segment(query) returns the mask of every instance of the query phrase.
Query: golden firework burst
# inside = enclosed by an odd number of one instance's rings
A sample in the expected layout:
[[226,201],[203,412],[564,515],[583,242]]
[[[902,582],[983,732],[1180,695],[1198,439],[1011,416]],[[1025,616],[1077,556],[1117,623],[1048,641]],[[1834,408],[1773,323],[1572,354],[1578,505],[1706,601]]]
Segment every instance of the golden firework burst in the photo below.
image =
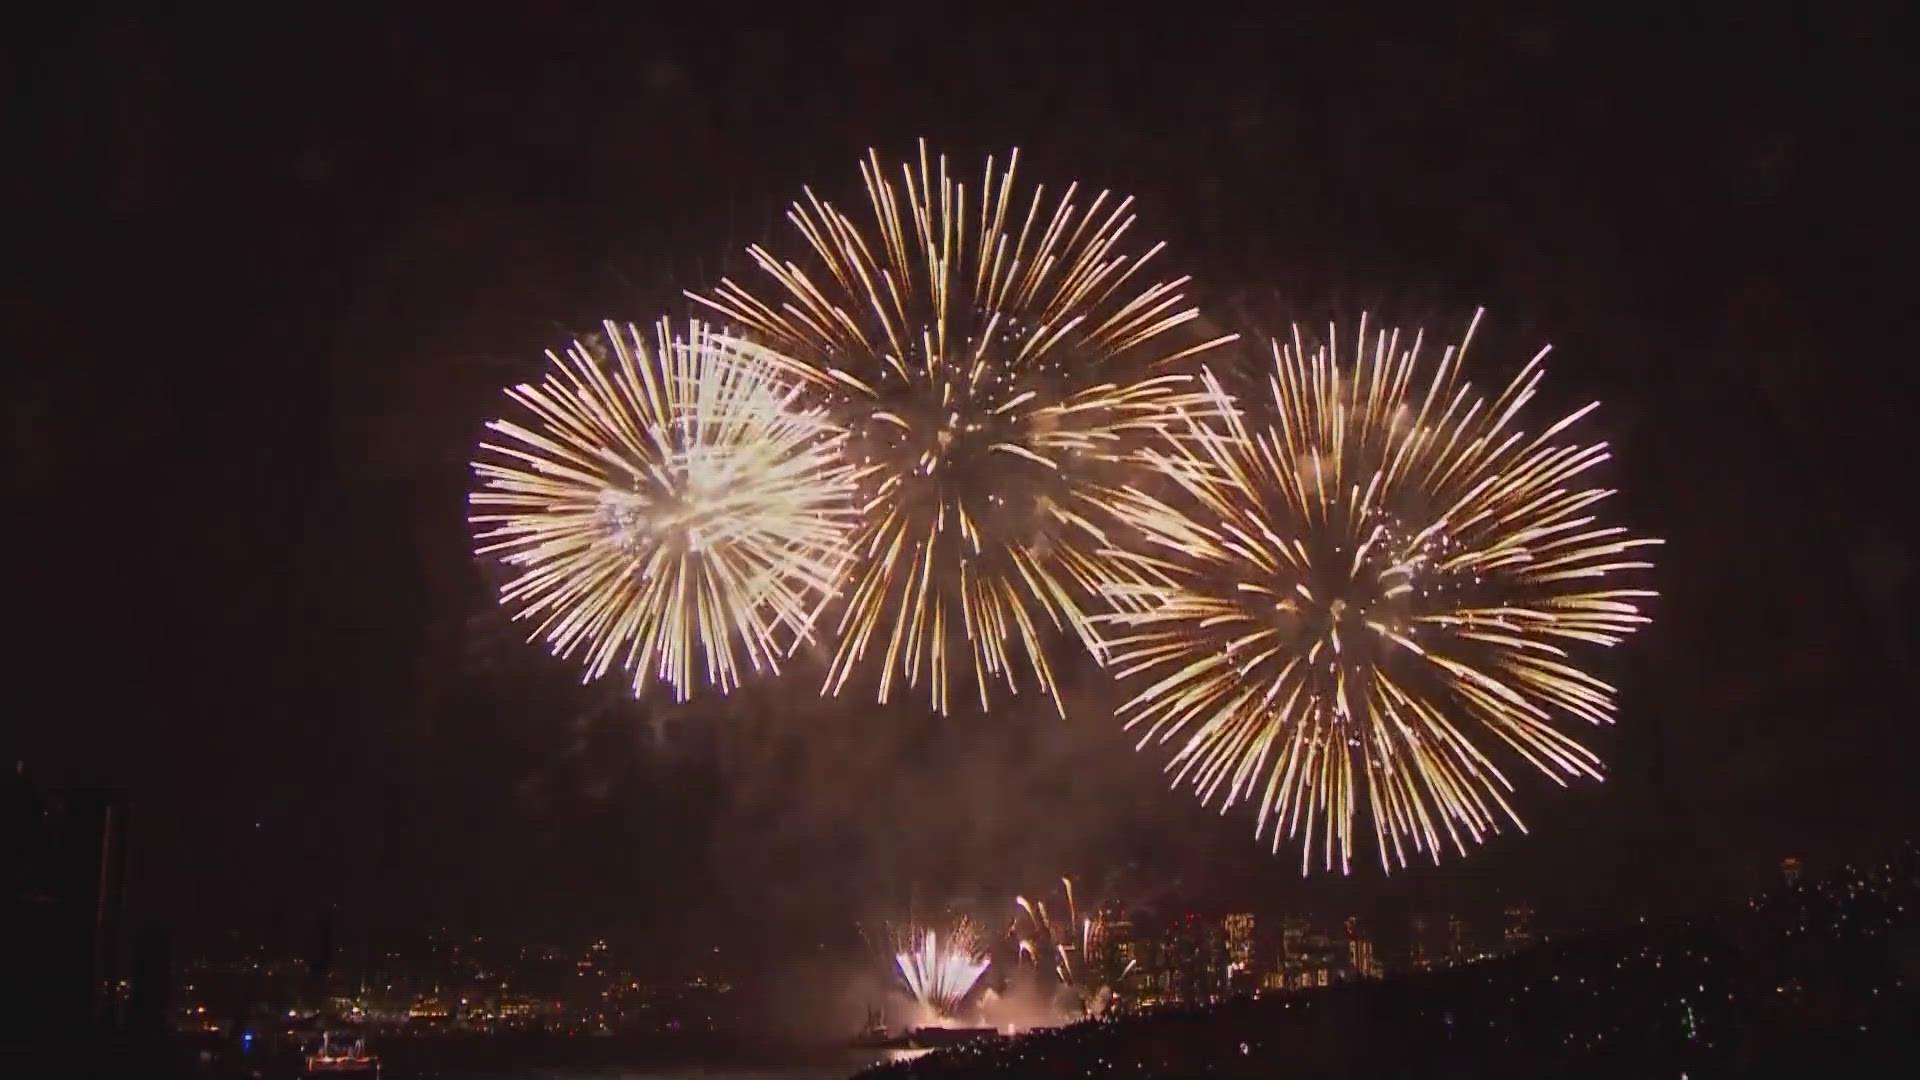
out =
[[740,684],[742,654],[751,668],[777,670],[780,654],[807,635],[841,573],[853,511],[853,470],[841,453],[844,434],[820,409],[797,404],[798,385],[766,349],[717,335],[696,321],[678,338],[662,319],[652,347],[638,328],[605,324],[612,362],[577,343],[563,358],[550,352],[551,367],[541,382],[506,391],[525,418],[493,420],[474,470],[480,486],[469,496],[479,555],[496,557],[517,572],[499,595],[561,657],[583,650],[589,679],[617,666],[630,673],[637,696],[652,676],[671,684],[682,701],[692,690],[696,656],[703,662],[706,680],[724,692]]
[[837,694],[876,643],[884,650],[877,696],[885,704],[896,678],[927,683],[933,707],[947,713],[950,683],[969,665],[983,710],[996,680],[1017,692],[1020,653],[1041,692],[1061,707],[1046,636],[1062,626],[1096,649],[1088,620],[1102,592],[1135,576],[1129,566],[1108,556],[1108,508],[1120,485],[1126,448],[1182,405],[1199,407],[1196,377],[1167,367],[1230,340],[1177,332],[1197,316],[1182,294],[1187,277],[1143,285],[1143,270],[1162,245],[1131,258],[1122,243],[1134,222],[1131,201],[1102,193],[1085,201],[1071,184],[1048,211],[1043,188],[1016,204],[1013,154],[1000,172],[990,158],[977,191],[949,176],[945,157],[931,163],[922,142],[917,165],[902,163],[896,185],[873,152],[861,168],[872,217],[865,229],[809,190],[788,216],[806,242],[807,264],[785,261],[756,246],[749,253],[772,283],[769,300],[728,279],[708,296],[691,295],[788,359],[849,431],[848,453],[859,468],[861,521],[826,689]]
[[1506,820],[1524,828],[1508,797],[1513,786],[1483,744],[1498,744],[1551,778],[1600,775],[1599,761],[1562,722],[1610,723],[1615,690],[1577,665],[1579,649],[1616,644],[1648,620],[1639,606],[1653,591],[1609,586],[1614,576],[1651,569],[1635,552],[1658,542],[1602,523],[1598,510],[1613,491],[1588,485],[1587,474],[1610,456],[1605,443],[1579,445],[1561,437],[1598,406],[1595,402],[1529,435],[1520,425],[1543,374],[1544,349],[1491,401],[1460,380],[1467,345],[1448,349],[1429,378],[1419,379],[1420,336],[1407,347],[1397,331],[1369,333],[1361,319],[1358,356],[1341,358],[1334,339],[1309,355],[1296,328],[1291,343],[1275,342],[1267,393],[1237,401],[1209,371],[1204,380],[1216,410],[1170,429],[1142,462],[1178,483],[1178,501],[1132,491],[1116,510],[1149,541],[1145,548],[1119,555],[1162,579],[1114,586],[1109,593],[1131,605],[1099,620],[1120,679],[1147,684],[1121,708],[1129,727],[1145,726],[1141,746],[1185,736],[1169,764],[1176,786],[1190,779],[1203,801],[1257,801],[1259,832],[1301,838],[1303,874],[1318,839],[1326,866],[1350,867],[1356,819],[1364,802],[1384,868],[1405,864],[1409,848],[1438,860],[1444,837],[1461,852]]

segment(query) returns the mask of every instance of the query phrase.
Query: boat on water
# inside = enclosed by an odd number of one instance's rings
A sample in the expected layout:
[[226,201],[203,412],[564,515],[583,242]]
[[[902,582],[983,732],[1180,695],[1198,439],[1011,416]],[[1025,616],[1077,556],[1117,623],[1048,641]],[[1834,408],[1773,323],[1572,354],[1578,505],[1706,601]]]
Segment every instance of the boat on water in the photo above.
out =
[[333,1033],[323,1033],[319,1047],[304,1057],[303,1078],[324,1078],[328,1080],[378,1080],[380,1073],[380,1059],[366,1050],[364,1039],[355,1038],[350,1042],[335,1039]]
[[904,1036],[904,1049],[930,1049],[957,1045],[981,1039],[998,1040],[1003,1034],[997,1029],[989,1027],[920,1027],[912,1030]]
[[898,1034],[892,1032],[878,1012],[869,1009],[868,1024],[852,1042],[853,1047],[861,1049],[913,1050],[946,1047],[981,1039],[996,1039],[1001,1037],[1001,1032],[992,1027],[957,1027],[923,1026]]
[[870,1007],[867,1011],[867,1021],[865,1027],[852,1041],[853,1046],[860,1049],[875,1048],[886,1048],[893,1043],[893,1037],[881,1011]]

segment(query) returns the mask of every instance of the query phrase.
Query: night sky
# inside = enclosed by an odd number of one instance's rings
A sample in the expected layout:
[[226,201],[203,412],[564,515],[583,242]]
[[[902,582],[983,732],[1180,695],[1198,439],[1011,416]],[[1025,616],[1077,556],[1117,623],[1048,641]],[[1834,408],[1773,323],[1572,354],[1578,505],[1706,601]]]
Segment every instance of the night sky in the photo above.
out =
[[[1744,13],[1749,4],[1665,5],[1657,17],[1448,15],[1421,22],[1248,13],[1196,22],[1177,4],[1136,21],[1024,19],[922,26],[919,7],[876,8],[866,19],[702,27],[553,2],[489,6],[456,17],[311,11],[45,25],[13,42],[7,119],[4,437],[9,598],[7,746],[51,784],[116,787],[138,803],[142,911],[196,931],[335,902],[356,926],[455,923],[537,936],[597,928],[665,947],[752,912],[769,937],[842,928],[849,915],[960,892],[996,896],[1129,862],[1203,906],[1391,910],[1526,894],[1567,922],[1597,922],[1731,894],[1792,851],[1818,863],[1871,850],[1909,825],[1915,693],[1909,419],[1906,261],[1895,250],[1898,40],[1886,18]],[[1502,376],[1550,341],[1549,405],[1605,400],[1592,429],[1615,443],[1620,516],[1662,537],[1655,627],[1607,659],[1623,691],[1620,726],[1597,737],[1610,780],[1566,790],[1521,780],[1530,826],[1442,869],[1299,883],[1296,854],[1270,858],[1240,811],[1223,820],[1163,784],[1110,718],[1104,675],[1076,670],[1070,723],[1039,706],[938,720],[920,703],[817,702],[813,672],[694,708],[634,702],[521,642],[469,552],[466,462],[505,385],[537,374],[542,351],[609,318],[685,313],[679,294],[740,270],[750,242],[794,243],[780,214],[802,185],[851,202],[866,146],[904,155],[923,134],[971,174],[984,154],[1019,145],[1025,178],[1136,193],[1143,237],[1163,237],[1214,319],[1246,329],[1374,315],[1452,339],[1487,305],[1481,379]]]

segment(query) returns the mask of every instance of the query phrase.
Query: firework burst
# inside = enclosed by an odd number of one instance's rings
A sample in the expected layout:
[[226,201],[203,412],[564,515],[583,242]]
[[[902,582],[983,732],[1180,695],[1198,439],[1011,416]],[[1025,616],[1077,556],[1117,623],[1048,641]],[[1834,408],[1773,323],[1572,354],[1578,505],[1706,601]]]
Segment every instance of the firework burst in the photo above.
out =
[[944,935],[930,928],[917,925],[895,931],[895,968],[916,1001],[934,1018],[944,1019],[953,1017],[990,966],[990,960],[981,948],[974,927],[963,917]]
[[1164,420],[1172,407],[1199,403],[1197,379],[1164,366],[1224,343],[1181,332],[1197,315],[1182,295],[1186,277],[1145,285],[1143,270],[1161,244],[1135,258],[1121,244],[1134,222],[1131,199],[1081,198],[1073,184],[1048,209],[1042,188],[1018,206],[1013,182],[1017,151],[999,173],[990,158],[977,190],[950,177],[944,157],[931,165],[923,142],[916,168],[904,163],[893,180],[874,153],[861,165],[872,221],[864,227],[809,191],[788,213],[810,253],[807,265],[785,261],[756,246],[749,254],[772,281],[768,300],[727,279],[709,296],[692,296],[795,362],[796,373],[829,399],[850,433],[849,453],[860,468],[862,519],[826,691],[838,694],[871,648],[882,651],[877,698],[885,704],[896,679],[927,684],[933,707],[947,713],[950,683],[970,676],[984,710],[996,681],[1017,692],[1019,666],[1029,667],[1038,690],[1062,708],[1045,637],[1063,626],[1096,649],[1088,613],[1114,584],[1132,580],[1129,566],[1107,555],[1106,511],[1117,493],[1124,447]]
[[724,692],[739,684],[743,665],[776,670],[783,650],[805,636],[842,570],[846,537],[852,522],[852,467],[842,462],[841,433],[819,410],[796,406],[797,389],[766,350],[715,335],[697,321],[679,338],[661,321],[652,348],[639,328],[605,325],[613,362],[579,343],[552,363],[542,382],[506,391],[524,417],[492,421],[474,468],[480,486],[469,496],[479,555],[495,557],[516,572],[499,596],[560,657],[583,653],[589,680],[617,666],[630,673],[636,696],[653,676],[670,684],[683,701],[693,688],[697,659],[708,682]]
[[1332,343],[1308,355],[1296,328],[1291,343],[1275,342],[1268,392],[1235,402],[1209,372],[1205,384],[1218,409],[1172,430],[1143,460],[1183,489],[1181,507],[1136,491],[1120,510],[1151,542],[1136,558],[1169,578],[1171,586],[1121,586],[1133,606],[1103,619],[1118,677],[1147,684],[1121,708],[1129,726],[1146,728],[1140,746],[1185,737],[1168,765],[1177,786],[1190,779],[1204,802],[1256,801],[1257,831],[1301,840],[1303,874],[1318,842],[1325,867],[1349,868],[1363,804],[1385,869],[1406,864],[1409,850],[1437,859],[1448,841],[1461,853],[1507,821],[1525,830],[1509,799],[1513,785],[1486,749],[1496,743],[1554,780],[1600,775],[1598,758],[1561,727],[1567,719],[1598,725],[1612,721],[1614,689],[1577,666],[1580,648],[1613,645],[1648,621],[1639,606],[1653,591],[1610,586],[1615,576],[1650,569],[1637,550],[1656,543],[1603,523],[1597,511],[1612,491],[1588,485],[1587,473],[1610,457],[1605,443],[1582,446],[1562,438],[1597,402],[1528,435],[1519,425],[1543,375],[1544,349],[1491,401],[1459,379],[1467,345],[1448,349],[1430,376],[1419,376],[1419,335],[1405,348],[1398,332],[1369,334],[1362,318],[1356,357],[1342,357]]

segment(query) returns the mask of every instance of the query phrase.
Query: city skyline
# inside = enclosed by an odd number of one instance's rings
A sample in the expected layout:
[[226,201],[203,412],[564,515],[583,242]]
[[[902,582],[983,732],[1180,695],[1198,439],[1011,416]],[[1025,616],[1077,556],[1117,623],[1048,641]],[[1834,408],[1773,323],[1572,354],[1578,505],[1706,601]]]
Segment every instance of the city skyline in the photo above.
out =
[[[188,958],[174,973],[173,1022],[183,1033],[298,1032],[330,1017],[376,1035],[508,1035],[542,1031],[590,1035],[797,1030],[776,1000],[744,981],[771,974],[752,958],[715,946],[708,963],[666,972],[650,954],[594,938],[561,944],[525,943],[441,930],[352,955],[352,948],[336,948],[335,926],[329,921],[311,937],[304,957],[276,956],[269,946]],[[1524,900],[1498,912],[1411,918],[1397,928],[1295,913],[1267,917],[1239,911],[1211,917],[1176,911],[1161,918],[1112,901],[1091,909],[1085,952],[1070,961],[1101,993],[1073,1002],[1055,998],[1058,1024],[1072,1021],[1079,1007],[1128,1011],[1183,1008],[1445,971],[1533,952],[1613,939],[1632,927],[1543,929]],[[912,1016],[912,1001],[878,953],[841,944],[832,959],[864,958],[811,987],[810,997],[837,1000],[845,1007],[837,1015],[808,1011],[809,1023],[822,1032],[852,1027],[857,1000],[870,1016]],[[1873,888],[1911,887],[1914,848],[1910,843],[1895,860],[1804,888],[1790,858],[1775,885],[1727,911],[1792,911],[1793,907]],[[1020,994],[1022,985],[1053,985],[1046,964],[1022,966],[1026,944],[1010,931],[981,939],[995,967],[957,1019],[991,1008],[994,995]],[[1026,1025],[1047,1017],[1020,1007]],[[1695,919],[1664,921],[1682,929]]]
[[[657,957],[594,937],[563,943],[518,942],[443,930],[358,948],[336,938],[331,922],[295,952],[235,936],[224,949],[204,950],[181,963],[173,976],[176,1022],[196,1030],[274,1019],[287,1005],[289,1020],[321,1013],[344,1016],[377,1029],[452,1026],[486,1031],[523,1029],[528,1023],[582,1023],[609,1031],[618,1026],[612,1015],[671,1017],[661,1002],[712,999],[711,1010],[743,981],[772,975],[722,941],[692,964],[662,965]],[[1556,935],[1519,939],[1493,915],[1444,917],[1448,937],[1421,941],[1421,918],[1399,928],[1293,913],[1271,916],[1235,912],[1212,918],[1186,912],[1157,917],[1109,903],[1097,911],[1088,954],[1074,957],[1128,1007],[1216,1002],[1237,993],[1310,988],[1454,966],[1526,948]],[[1000,965],[984,985],[1001,989],[1023,980],[1052,978],[1046,966],[1022,970],[1018,943],[1011,935],[987,935],[982,946]],[[903,1003],[902,989],[870,969],[860,982],[881,1002]],[[835,944],[828,959],[876,958],[844,940]],[[744,1010],[726,1015],[722,1027],[765,1023],[767,1018]]]

